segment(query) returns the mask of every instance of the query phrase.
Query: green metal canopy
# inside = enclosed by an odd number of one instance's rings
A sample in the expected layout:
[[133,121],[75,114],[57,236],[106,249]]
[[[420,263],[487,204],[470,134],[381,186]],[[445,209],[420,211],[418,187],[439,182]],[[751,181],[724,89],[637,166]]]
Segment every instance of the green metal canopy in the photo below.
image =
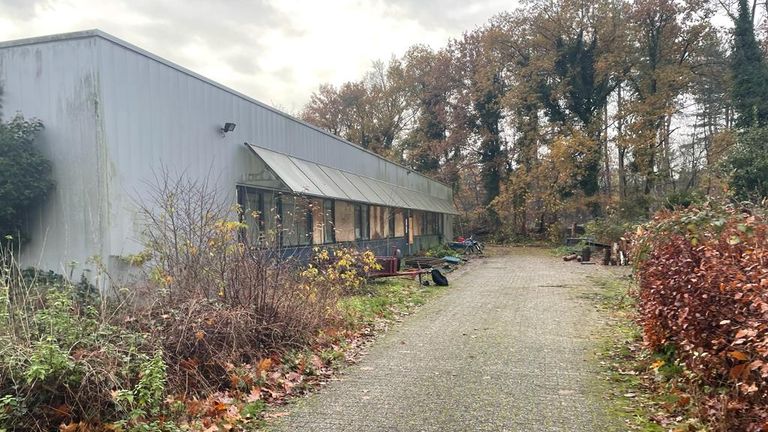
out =
[[403,208],[449,214],[458,214],[451,200],[441,198],[379,180],[297,158],[250,144],[245,144],[293,193],[399,208]]

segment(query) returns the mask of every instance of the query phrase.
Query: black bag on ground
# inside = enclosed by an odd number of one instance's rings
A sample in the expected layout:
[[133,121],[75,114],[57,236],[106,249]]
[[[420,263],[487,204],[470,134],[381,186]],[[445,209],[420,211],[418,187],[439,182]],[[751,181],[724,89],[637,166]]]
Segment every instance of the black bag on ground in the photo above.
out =
[[440,271],[436,269],[432,269],[431,272],[431,276],[434,283],[439,286],[448,286],[448,280]]

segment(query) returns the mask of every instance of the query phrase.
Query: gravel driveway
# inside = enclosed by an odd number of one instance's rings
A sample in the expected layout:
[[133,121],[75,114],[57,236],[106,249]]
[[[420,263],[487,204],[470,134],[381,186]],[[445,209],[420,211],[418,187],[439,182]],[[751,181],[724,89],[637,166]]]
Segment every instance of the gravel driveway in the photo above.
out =
[[451,280],[452,287],[444,294],[433,300],[377,341],[360,363],[345,370],[340,380],[330,384],[320,392],[291,406],[292,413],[276,425],[277,431],[605,431],[622,430],[610,422],[595,388],[598,377],[588,361],[594,340],[590,336],[599,325],[596,310],[578,296],[588,284],[587,275],[605,272],[600,267],[565,263],[548,255],[545,250],[517,248],[505,255],[476,260],[470,270]]

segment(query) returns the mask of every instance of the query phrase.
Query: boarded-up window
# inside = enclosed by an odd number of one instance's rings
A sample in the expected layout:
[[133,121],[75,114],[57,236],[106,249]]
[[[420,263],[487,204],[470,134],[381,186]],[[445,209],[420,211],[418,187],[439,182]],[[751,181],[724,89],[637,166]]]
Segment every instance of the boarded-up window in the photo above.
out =
[[355,217],[354,205],[350,203],[341,201],[336,201],[334,210],[335,222],[335,234],[337,242],[351,242],[355,240]]
[[425,212],[421,211],[416,211],[412,210],[411,213],[412,219],[412,224],[411,228],[414,236],[418,236],[423,235],[423,218]]
[[379,206],[369,206],[370,216],[370,239],[378,239],[385,238],[389,235],[387,233],[389,227],[387,219],[387,208]]
[[414,235],[415,237],[413,226],[413,214],[412,212],[408,212],[406,213],[405,224],[405,230],[407,234],[408,242],[408,244],[413,244],[414,242]]
[[[395,237],[396,227],[398,223],[395,219],[400,218],[400,224],[402,224],[402,211],[390,207],[374,206],[369,206],[370,210],[370,239],[378,239]],[[403,236],[404,232],[398,235]]]
[[405,237],[405,223],[403,211],[402,209],[394,209],[393,213],[394,229],[395,237]]
[[333,216],[334,212],[332,200],[312,199],[310,203],[314,223],[312,236],[314,244],[333,243],[334,241]]
[[323,200],[319,199],[312,199],[309,204],[312,215],[313,226],[312,235],[312,240],[313,244],[320,244],[324,243],[324,228],[323,205]]

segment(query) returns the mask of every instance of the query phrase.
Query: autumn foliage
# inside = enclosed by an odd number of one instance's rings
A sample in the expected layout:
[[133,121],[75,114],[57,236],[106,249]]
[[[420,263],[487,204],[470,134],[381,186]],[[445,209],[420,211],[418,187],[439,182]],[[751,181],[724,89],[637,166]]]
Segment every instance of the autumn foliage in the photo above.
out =
[[694,383],[702,392],[701,404],[702,416],[710,421],[715,430],[730,430],[759,431],[768,429],[768,285],[768,225],[764,216],[752,210],[707,206],[675,212],[663,212],[637,231],[636,237],[637,273],[639,281],[639,308],[645,343],[654,351],[674,352],[675,360],[683,364],[690,372]]
[[[367,272],[377,267],[373,253],[348,247],[316,248],[309,264],[290,257],[268,240],[260,248],[243,243],[244,224],[237,219],[238,213],[216,199],[218,194],[205,182],[171,178],[166,172],[154,187],[151,201],[139,205],[145,224],[143,252],[121,258],[143,277],[122,281],[114,278],[108,292],[99,291],[85,279],[77,284],[60,275],[23,270],[9,247],[0,247],[0,430],[33,431],[54,430],[60,425],[62,431],[100,431],[250,430],[262,420],[267,404],[281,403],[288,396],[301,394],[329,377],[333,366],[362,335],[344,326],[344,317],[338,307],[341,296],[356,294],[365,286]],[[277,230],[263,232],[266,239],[275,239]]]

